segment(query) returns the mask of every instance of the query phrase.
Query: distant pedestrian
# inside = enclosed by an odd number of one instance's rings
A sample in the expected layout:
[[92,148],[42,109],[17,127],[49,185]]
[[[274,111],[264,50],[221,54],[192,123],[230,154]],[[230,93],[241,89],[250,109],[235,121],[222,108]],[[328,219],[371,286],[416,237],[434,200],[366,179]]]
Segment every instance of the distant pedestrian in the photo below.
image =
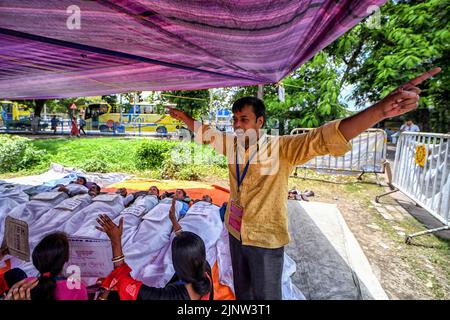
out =
[[413,123],[413,120],[409,118],[410,119],[407,119],[406,123],[401,126],[400,131],[401,132],[405,132],[403,131],[410,132],[419,132],[420,130],[420,129],[417,125]]
[[71,124],[71,133],[70,135],[71,137],[74,136],[80,137],[80,133],[77,125],[76,118],[74,117],[72,117]]
[[81,134],[81,130],[85,135],[87,135],[84,129],[85,125],[86,127],[86,122],[80,115],[79,124],[79,129]]
[[55,115],[54,114],[51,120],[51,129],[53,132],[53,134],[56,134],[57,128],[59,122]]

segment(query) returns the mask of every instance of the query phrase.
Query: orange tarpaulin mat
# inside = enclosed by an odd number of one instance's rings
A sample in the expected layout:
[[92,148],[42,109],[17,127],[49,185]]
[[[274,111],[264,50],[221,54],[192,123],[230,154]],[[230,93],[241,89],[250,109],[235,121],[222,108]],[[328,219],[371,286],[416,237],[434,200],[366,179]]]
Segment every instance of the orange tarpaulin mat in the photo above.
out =
[[147,190],[154,185],[162,192],[167,191],[172,192],[179,188],[184,189],[192,200],[201,199],[203,195],[207,195],[211,196],[214,204],[220,206],[225,202],[229,200],[229,189],[217,185],[191,181],[162,180],[142,179],[130,179],[110,185],[102,189],[102,192],[114,192],[119,188],[126,188],[129,193],[140,191]]

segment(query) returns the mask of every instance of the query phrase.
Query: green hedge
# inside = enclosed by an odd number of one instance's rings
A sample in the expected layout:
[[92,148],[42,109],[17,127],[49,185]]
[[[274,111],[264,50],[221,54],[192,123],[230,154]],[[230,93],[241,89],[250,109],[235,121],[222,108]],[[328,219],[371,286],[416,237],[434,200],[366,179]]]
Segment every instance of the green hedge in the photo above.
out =
[[44,165],[48,162],[49,156],[45,150],[40,150],[33,146],[30,139],[12,135],[4,135],[0,135],[0,173],[15,172],[25,169],[28,169],[37,166]]

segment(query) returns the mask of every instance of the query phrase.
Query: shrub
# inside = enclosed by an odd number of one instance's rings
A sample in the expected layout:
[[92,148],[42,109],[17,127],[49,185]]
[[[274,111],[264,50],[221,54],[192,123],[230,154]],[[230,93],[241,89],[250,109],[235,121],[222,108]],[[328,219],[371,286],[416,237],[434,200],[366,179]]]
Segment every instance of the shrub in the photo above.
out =
[[151,169],[156,168],[161,166],[166,157],[171,157],[168,155],[170,150],[174,147],[175,143],[170,141],[165,141],[151,140],[143,143],[136,148],[136,152],[135,156],[136,160],[136,169]]
[[187,165],[177,172],[175,174],[174,178],[180,180],[189,180],[193,181],[196,180],[200,180],[205,174],[204,168],[198,166],[192,165]]
[[192,143],[178,143],[172,150],[168,155],[173,159],[175,163],[182,164],[207,165],[218,166],[223,168],[227,168],[227,162],[225,157],[216,153],[214,149],[209,146],[205,146]]
[[167,158],[162,162],[160,170],[160,175],[162,179],[173,179],[176,175],[181,169],[183,165],[175,163],[171,158]]
[[190,164],[186,163],[181,164],[176,162],[171,158],[168,158],[163,161],[162,167],[161,165],[160,175],[162,179],[166,179],[189,180],[199,180],[206,175],[209,170],[208,166]]
[[46,151],[37,149],[30,143],[30,139],[12,135],[0,135],[0,173],[13,172],[25,169],[29,169],[44,162],[48,161],[48,155]]
[[80,165],[81,169],[82,169],[88,172],[95,172],[106,173],[110,171],[110,165],[106,162],[100,159],[96,158],[91,158],[89,159],[88,159]]

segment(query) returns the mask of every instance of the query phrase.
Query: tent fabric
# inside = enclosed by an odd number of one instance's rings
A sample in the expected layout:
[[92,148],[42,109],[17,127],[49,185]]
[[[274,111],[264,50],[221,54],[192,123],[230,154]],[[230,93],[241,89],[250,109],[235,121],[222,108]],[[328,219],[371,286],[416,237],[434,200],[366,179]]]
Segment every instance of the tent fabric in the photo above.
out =
[[[0,0],[0,98],[15,99],[48,98],[101,95],[133,91],[158,90],[182,90],[275,83],[294,70],[369,14],[374,5],[381,6],[386,0],[247,0],[243,1],[141,0],[137,1],[121,0],[101,0],[93,1],[71,0]],[[72,29],[73,5],[80,9],[80,29]]]

